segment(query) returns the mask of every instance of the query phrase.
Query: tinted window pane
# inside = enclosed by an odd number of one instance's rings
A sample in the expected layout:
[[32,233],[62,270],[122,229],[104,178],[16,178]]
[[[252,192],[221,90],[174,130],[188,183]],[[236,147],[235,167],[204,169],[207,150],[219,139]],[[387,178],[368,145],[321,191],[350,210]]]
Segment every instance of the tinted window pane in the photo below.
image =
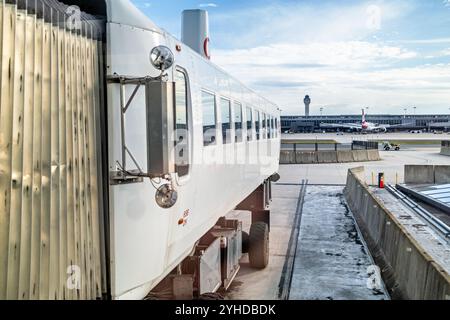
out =
[[246,109],[247,131],[247,137],[248,141],[254,140],[253,139],[253,131],[252,133],[253,125],[253,116],[252,109],[248,107]]
[[206,146],[211,145],[216,143],[216,113],[215,100],[215,96],[211,94],[206,92],[202,92],[202,99],[203,121],[204,145]]
[[277,136],[276,123],[276,119],[274,118],[272,118],[271,126],[272,128],[273,136],[271,137],[276,138]]
[[175,142],[176,150],[175,155],[176,171],[180,177],[188,175],[189,171],[189,160],[188,117],[187,81],[184,73],[178,70],[175,74],[175,81],[176,83],[175,88],[176,92],[175,103],[175,125],[176,133]]
[[231,139],[231,105],[230,101],[225,99],[221,99],[221,113],[222,129],[223,143],[227,144],[232,142]]
[[267,115],[263,113],[262,118],[262,139],[266,139],[267,137],[267,130],[266,132],[267,126],[266,128],[267,120]]
[[175,114],[176,120],[176,129],[187,129],[188,118],[187,117],[187,99],[186,80],[184,74],[181,72],[177,71],[175,75],[176,75],[175,79],[176,83],[176,110]]
[[261,136],[260,137],[261,131],[260,133],[261,129],[260,130],[261,115],[259,111],[256,113],[256,117],[255,126],[256,130],[257,140],[260,140]]
[[242,105],[238,103],[235,103],[234,105],[235,117],[235,128],[236,138],[236,142],[242,142],[243,140],[243,131],[242,133],[243,125],[243,116]]
[[275,138],[274,122],[274,118],[272,117],[271,116],[270,122],[271,138]]

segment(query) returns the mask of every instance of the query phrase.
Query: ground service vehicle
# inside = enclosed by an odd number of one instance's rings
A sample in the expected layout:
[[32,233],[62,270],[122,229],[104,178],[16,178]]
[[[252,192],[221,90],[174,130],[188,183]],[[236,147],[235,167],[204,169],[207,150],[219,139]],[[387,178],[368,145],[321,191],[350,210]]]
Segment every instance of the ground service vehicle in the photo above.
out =
[[383,149],[386,151],[390,151],[392,150],[399,151],[401,147],[399,144],[395,144],[388,142],[384,142],[383,145]]

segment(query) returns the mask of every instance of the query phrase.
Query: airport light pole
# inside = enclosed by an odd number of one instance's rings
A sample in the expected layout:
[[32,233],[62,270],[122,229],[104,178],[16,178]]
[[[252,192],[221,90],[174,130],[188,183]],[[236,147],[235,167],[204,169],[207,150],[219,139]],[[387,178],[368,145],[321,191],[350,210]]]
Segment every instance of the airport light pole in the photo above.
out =
[[414,116],[416,116],[416,111],[417,107],[413,107],[414,111]]
[[320,109],[320,115],[323,116],[323,113],[324,109],[322,106]]

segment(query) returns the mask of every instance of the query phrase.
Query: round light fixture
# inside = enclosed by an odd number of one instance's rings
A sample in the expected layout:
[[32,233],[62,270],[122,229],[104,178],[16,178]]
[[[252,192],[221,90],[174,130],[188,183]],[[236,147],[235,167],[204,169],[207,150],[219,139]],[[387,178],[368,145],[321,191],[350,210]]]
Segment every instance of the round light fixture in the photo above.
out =
[[167,69],[171,68],[174,63],[174,56],[172,52],[168,47],[164,46],[157,46],[152,49],[150,53],[150,61],[153,66],[157,69],[163,71],[167,70]]
[[157,203],[160,207],[164,209],[168,209],[174,206],[177,201],[178,197],[177,190],[176,192],[170,184],[165,184],[158,188],[158,189],[155,196],[155,199]]

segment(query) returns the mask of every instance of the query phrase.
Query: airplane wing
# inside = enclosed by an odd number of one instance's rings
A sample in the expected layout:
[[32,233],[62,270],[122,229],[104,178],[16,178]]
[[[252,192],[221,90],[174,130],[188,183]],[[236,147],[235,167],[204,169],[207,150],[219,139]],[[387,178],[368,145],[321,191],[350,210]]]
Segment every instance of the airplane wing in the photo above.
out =
[[383,127],[387,129],[392,128],[396,128],[407,127],[415,124],[413,123],[415,122],[410,122],[412,123],[405,123],[393,125],[389,125],[385,124],[387,125],[381,124],[378,126]]
[[359,130],[361,129],[361,125],[360,124],[352,123],[337,124],[329,123],[321,123],[320,126],[322,128],[339,128],[354,129]]

